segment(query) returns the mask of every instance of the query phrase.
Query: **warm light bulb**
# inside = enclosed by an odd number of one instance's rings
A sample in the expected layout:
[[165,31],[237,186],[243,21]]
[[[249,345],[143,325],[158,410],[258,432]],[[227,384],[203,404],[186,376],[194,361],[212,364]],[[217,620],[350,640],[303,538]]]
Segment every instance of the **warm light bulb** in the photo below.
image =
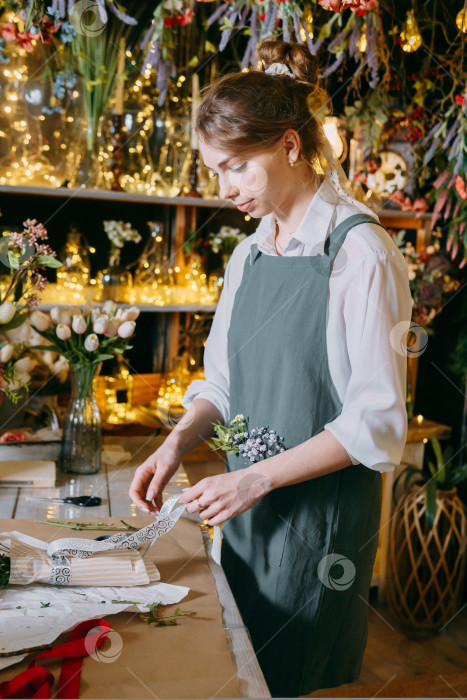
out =
[[412,9],[407,14],[405,27],[400,36],[403,41],[402,48],[405,52],[414,52],[422,45],[422,38]]
[[361,53],[365,53],[367,47],[366,30],[366,21],[364,21],[362,27],[361,33],[356,45],[357,45],[357,47]]
[[463,33],[467,33],[467,8],[465,5],[459,12],[456,17],[456,25]]

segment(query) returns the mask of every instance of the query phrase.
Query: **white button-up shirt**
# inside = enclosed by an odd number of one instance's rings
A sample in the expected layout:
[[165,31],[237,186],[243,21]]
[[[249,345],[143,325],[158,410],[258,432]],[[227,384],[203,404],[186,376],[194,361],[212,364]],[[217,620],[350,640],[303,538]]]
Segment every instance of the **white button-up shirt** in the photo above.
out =
[[[336,389],[343,406],[340,415],[323,427],[333,434],[346,450],[353,464],[361,464],[379,471],[392,471],[400,463],[407,436],[406,389],[407,359],[403,350],[406,338],[402,331],[409,328],[413,302],[410,291],[407,265],[403,255],[386,231],[378,225],[364,223],[350,229],[334,260],[329,281],[326,318],[326,334],[329,369]],[[256,231],[237,246],[226,268],[223,288],[204,351],[204,371],[206,379],[192,381],[182,400],[183,407],[188,408],[196,397],[207,399],[218,408],[226,425],[229,418],[229,371],[227,336],[235,294],[241,282],[246,256],[252,261],[258,248],[263,254],[275,255],[273,214],[262,218]],[[361,211],[339,196],[326,177],[312,199],[298,228],[282,254],[289,256],[297,256],[323,254],[325,240],[332,230],[346,218]]]

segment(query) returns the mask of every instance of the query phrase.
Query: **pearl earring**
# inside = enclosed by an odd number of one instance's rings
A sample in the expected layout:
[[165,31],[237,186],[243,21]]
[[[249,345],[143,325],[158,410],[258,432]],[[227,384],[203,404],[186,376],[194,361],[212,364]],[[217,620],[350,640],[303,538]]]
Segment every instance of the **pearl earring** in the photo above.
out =
[[290,166],[293,167],[297,164],[296,163],[295,161],[289,161]]

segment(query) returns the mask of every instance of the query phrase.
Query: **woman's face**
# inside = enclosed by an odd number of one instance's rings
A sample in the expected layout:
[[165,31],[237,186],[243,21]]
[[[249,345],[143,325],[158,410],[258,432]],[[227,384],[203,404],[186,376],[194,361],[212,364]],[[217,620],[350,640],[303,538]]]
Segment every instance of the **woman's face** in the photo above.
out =
[[235,155],[210,146],[200,139],[200,149],[205,165],[217,175],[219,180],[219,193],[221,198],[230,200],[243,212],[247,212],[255,218],[260,218],[281,207],[282,203],[293,193],[293,186],[284,175],[290,173],[290,168],[285,145],[282,139],[279,143],[270,148],[261,150],[256,150],[240,155]]

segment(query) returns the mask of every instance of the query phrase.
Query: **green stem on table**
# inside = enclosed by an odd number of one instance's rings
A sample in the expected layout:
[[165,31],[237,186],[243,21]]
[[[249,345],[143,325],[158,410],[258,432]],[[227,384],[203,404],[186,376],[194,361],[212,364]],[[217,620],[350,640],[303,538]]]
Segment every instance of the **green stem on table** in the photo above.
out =
[[122,520],[123,527],[117,526],[102,522],[81,522],[83,523],[58,520],[35,520],[36,523],[51,525],[58,527],[62,527],[74,530],[103,530],[120,531],[136,531],[140,528],[130,525]]

